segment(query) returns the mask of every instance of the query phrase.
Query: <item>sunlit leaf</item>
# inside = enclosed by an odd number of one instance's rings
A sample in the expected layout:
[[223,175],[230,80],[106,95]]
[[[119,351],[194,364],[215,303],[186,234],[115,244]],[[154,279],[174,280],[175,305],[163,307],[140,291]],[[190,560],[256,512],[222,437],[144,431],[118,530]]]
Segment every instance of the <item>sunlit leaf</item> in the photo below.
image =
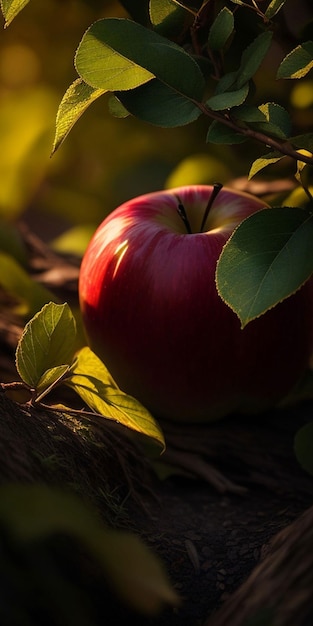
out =
[[56,131],[52,150],[52,154],[56,151],[65,139],[74,125],[81,116],[92,103],[101,96],[106,93],[106,90],[94,88],[88,85],[82,79],[76,79],[67,90],[63,97],[58,109],[56,121]]
[[205,103],[211,109],[217,111],[228,109],[241,105],[246,99],[248,95],[249,91],[249,84],[247,83],[240,88],[234,91],[225,92],[220,94],[214,95]]
[[75,61],[77,72],[84,81],[94,87],[112,91],[122,91],[132,89],[144,84],[156,77],[170,87],[187,96],[197,99],[202,97],[204,89],[204,79],[198,65],[190,55],[181,47],[155,32],[145,28],[128,19],[109,18],[96,21],[86,32],[77,50]]
[[109,111],[111,115],[118,118],[123,119],[129,116],[130,114],[117,97],[114,94],[109,97],[108,106]]
[[27,318],[32,317],[44,304],[50,301],[53,296],[49,290],[33,280],[27,271],[11,256],[5,253],[0,252],[0,265],[1,269],[0,276],[0,286],[17,301],[17,305],[14,307],[17,313]]
[[232,12],[228,8],[224,7],[218,14],[215,19],[211,27],[209,32],[208,43],[209,47],[213,50],[219,50],[223,48],[227,42],[234,29],[234,17]]
[[278,69],[277,74],[277,79],[298,79],[304,77],[313,67],[313,41],[307,41],[298,46],[285,56]]
[[283,6],[284,5],[286,0],[272,0],[268,6],[265,12],[265,15],[269,20],[273,18],[279,11]]
[[21,10],[28,4],[29,0],[1,0],[0,5],[1,3],[1,9],[5,18],[5,26],[7,27]]
[[285,156],[280,153],[276,152],[271,152],[259,158],[254,161],[250,169],[248,178],[249,180],[259,172],[263,169],[269,165],[276,163],[282,159]]
[[[297,159],[297,169],[295,175],[296,180],[302,185],[303,185],[302,174],[303,176],[303,171],[308,167],[307,163],[299,159],[298,161]],[[302,150],[297,151],[299,152],[299,156],[301,157],[301,155],[307,156],[311,158],[313,158],[313,154],[311,152],[302,149]]]
[[256,318],[298,290],[311,275],[313,271],[313,215],[301,208],[285,208],[265,209],[250,216],[239,225],[225,246],[218,262],[216,276],[218,291],[224,301],[233,309],[240,319],[243,327],[250,321]]
[[239,144],[244,142],[248,139],[244,135],[236,131],[217,121],[213,121],[210,126],[206,138],[206,142],[209,143],[232,145],[233,144]]
[[16,351],[16,366],[19,374],[23,381],[32,388],[36,388],[46,371],[57,366],[71,363],[75,347],[76,335],[76,326],[75,319],[67,303],[61,304],[57,304],[50,302],[43,307],[26,325]]
[[37,402],[41,401],[43,397],[49,393],[56,384],[58,382],[63,379],[65,374],[69,371],[69,367],[68,363],[67,365],[61,365],[51,368],[44,372],[36,386],[37,395],[36,400]]
[[186,18],[191,15],[187,10],[181,6],[176,4],[171,0],[150,0],[149,5],[149,10],[151,22],[155,30],[164,36],[170,38],[180,33],[183,29],[185,24]]
[[237,77],[236,84],[238,89],[247,83],[254,75],[259,68],[269,49],[271,44],[273,34],[269,31],[260,34],[254,40],[244,51],[241,58],[240,66]]
[[[252,165],[250,169],[249,175],[249,179],[250,179],[263,169],[269,165],[276,163],[286,156],[279,152],[273,151],[255,160]],[[291,137],[289,139],[290,144],[291,144],[297,148],[307,151],[310,153],[313,148],[313,133],[308,133],[308,134]]]
[[[132,89],[141,85],[154,78],[154,74],[141,65],[141,58],[134,60],[126,55],[123,49],[123,35],[121,35],[121,41],[118,33],[115,29],[115,23],[109,25],[108,20],[102,20],[97,22],[88,29],[81,42],[76,53],[75,60],[75,66],[78,73],[86,83],[95,88],[105,89],[105,91],[124,90]],[[110,26],[113,42],[108,33],[106,41],[106,27]],[[126,41],[132,44],[132,38],[127,37]]]
[[116,95],[128,112],[143,121],[162,127],[175,127],[184,125],[192,122],[199,118],[202,112],[192,101],[174,91],[158,80],[154,79],[148,83],[128,92],[117,92]]
[[106,367],[102,362],[88,347],[84,347],[78,352],[76,362],[71,370],[71,376],[66,380],[66,384],[76,391],[83,400],[91,409],[109,419],[116,421],[129,428],[145,435],[153,439],[164,448],[165,444],[163,435],[161,430],[149,412],[134,398],[122,392],[115,383]]
[[[304,470],[313,476],[313,422],[309,422],[309,423],[305,425],[296,433],[294,445],[295,449],[295,453],[298,461]],[[313,393],[313,387],[312,390]]]

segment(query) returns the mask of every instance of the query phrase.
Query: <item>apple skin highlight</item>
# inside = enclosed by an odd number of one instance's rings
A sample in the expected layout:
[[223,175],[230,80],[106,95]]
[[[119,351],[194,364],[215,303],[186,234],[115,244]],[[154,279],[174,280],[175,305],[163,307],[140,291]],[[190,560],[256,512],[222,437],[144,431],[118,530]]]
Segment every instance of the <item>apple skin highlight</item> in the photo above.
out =
[[[139,400],[155,417],[184,421],[210,421],[234,412],[257,413],[275,405],[288,394],[308,367],[313,343],[313,327],[312,279],[292,296],[241,329],[238,317],[219,297],[215,283],[216,264],[223,247],[237,225],[249,215],[268,207],[263,201],[251,195],[224,187],[219,192],[210,210],[203,232],[198,232],[213,186],[199,186],[183,187],[144,195],[126,202],[110,214],[97,229],[85,253],[80,270],[79,287],[80,306],[89,346],[103,361],[121,389]],[[179,203],[183,204],[193,234],[187,234],[186,227],[177,210]]]

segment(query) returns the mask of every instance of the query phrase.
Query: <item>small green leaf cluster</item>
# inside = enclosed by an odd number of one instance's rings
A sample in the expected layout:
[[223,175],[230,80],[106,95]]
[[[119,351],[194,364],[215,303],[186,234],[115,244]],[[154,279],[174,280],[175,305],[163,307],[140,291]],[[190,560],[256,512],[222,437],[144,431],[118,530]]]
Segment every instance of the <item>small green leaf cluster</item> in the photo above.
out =
[[[61,304],[49,302],[27,323],[16,350],[16,367],[22,381],[22,385],[28,389],[31,395],[31,403],[40,405],[45,397],[60,384],[65,384],[76,392],[93,413],[122,424],[122,425],[150,438],[164,449],[165,445],[162,431],[151,415],[137,400],[121,391],[100,359],[86,346],[76,352],[76,321],[67,303]],[[59,404],[58,409],[66,412],[74,410]]]
[[[310,150],[313,141],[306,136],[292,137],[292,122],[288,113],[279,103],[269,102],[256,105],[253,98],[254,77],[270,51],[275,38],[275,25],[273,21],[285,4],[285,0],[272,0],[263,13],[260,2],[232,1],[233,9],[210,2],[196,2],[198,9],[191,8],[189,2],[177,2],[173,0],[151,0],[144,5],[149,10],[138,12],[130,2],[122,2],[130,13],[130,18],[109,18],[98,20],[85,33],[76,52],[75,63],[78,77],[64,95],[57,116],[54,151],[59,147],[75,123],[92,102],[104,94],[110,93],[109,109],[117,117],[132,115],[145,122],[162,127],[175,127],[192,123],[204,115],[209,119],[207,142],[219,144],[236,144],[252,139],[271,147],[273,151],[255,162],[250,169],[250,178],[266,166],[288,155],[297,160],[298,149]],[[303,78],[313,66],[313,43],[307,40],[288,53],[277,69],[277,79]],[[238,57],[238,45],[241,35],[237,13],[244,12],[257,14],[259,33],[252,37],[250,43],[242,46],[236,69],[233,60]],[[312,154],[305,154],[304,162],[313,164]]]

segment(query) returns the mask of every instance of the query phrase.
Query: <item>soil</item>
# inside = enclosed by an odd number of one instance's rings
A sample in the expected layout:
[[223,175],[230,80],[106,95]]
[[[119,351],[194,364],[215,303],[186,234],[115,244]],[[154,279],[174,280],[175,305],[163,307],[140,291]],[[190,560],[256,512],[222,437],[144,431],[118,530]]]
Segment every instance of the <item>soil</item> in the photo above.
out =
[[[81,623],[85,626],[103,624],[127,624],[131,621],[144,626],[309,626],[313,624],[313,480],[298,464],[293,450],[294,435],[299,427],[312,419],[313,405],[310,400],[251,419],[236,416],[213,425],[178,427],[162,422],[167,448],[162,457],[154,459],[147,453],[144,442],[118,425],[103,419],[88,416],[82,411],[74,415],[46,408],[33,407],[11,394],[3,391],[0,395],[0,484],[43,484],[68,490],[91,502],[106,524],[117,529],[129,530],[139,536],[161,560],[181,602],[166,607],[156,616],[148,617],[130,609],[99,578],[81,549],[62,547],[61,569],[93,606],[92,618],[70,621],[59,617],[54,601],[36,612],[37,595],[27,597],[15,580],[17,551],[0,531],[2,561],[6,566],[0,566],[0,580],[8,580],[7,558],[9,562],[10,593],[15,599],[11,606],[0,597],[0,613],[2,626]],[[77,297],[77,260],[58,257],[25,230],[24,235],[31,252],[31,270],[37,279],[71,304]],[[17,380],[14,368],[14,350],[23,325],[21,319],[12,313],[11,301],[3,294],[0,318],[0,381]],[[43,573],[36,559],[36,576],[43,577],[50,573],[50,561],[45,562]],[[17,602],[24,606],[18,618],[12,607]],[[54,557],[60,553],[60,544],[51,547]],[[59,396],[58,402],[69,400]]]

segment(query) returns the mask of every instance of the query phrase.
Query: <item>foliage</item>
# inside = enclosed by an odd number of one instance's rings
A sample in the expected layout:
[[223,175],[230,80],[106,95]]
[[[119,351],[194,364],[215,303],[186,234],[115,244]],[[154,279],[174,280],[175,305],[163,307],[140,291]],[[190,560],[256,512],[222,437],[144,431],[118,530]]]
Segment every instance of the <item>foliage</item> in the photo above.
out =
[[[79,77],[66,93],[59,109],[54,150],[60,145],[78,117],[95,98],[109,91],[115,99],[114,112],[123,116],[129,113],[144,121],[161,126],[171,127],[191,123],[203,114],[211,122],[206,141],[216,143],[238,143],[251,138],[273,148],[274,152],[262,156],[251,165],[250,178],[270,163],[276,163],[286,156],[292,157],[297,165],[297,176],[307,163],[313,165],[313,158],[310,150],[312,136],[292,136],[292,123],[289,113],[279,103],[269,102],[256,106],[251,97],[254,76],[271,50],[274,36],[274,25],[271,21],[283,7],[283,2],[270,3],[263,14],[257,3],[236,3],[248,10],[254,9],[260,19],[257,28],[262,30],[240,52],[238,65],[234,70],[230,63],[233,53],[232,40],[236,41],[237,6],[231,10],[225,6],[212,13],[212,4],[204,1],[195,13],[186,3],[167,2],[149,3],[149,19],[143,25],[129,19],[109,18],[96,21],[85,33],[76,53],[75,64]],[[313,261],[302,241],[293,236],[293,228],[290,224],[290,211],[276,211],[275,217],[280,219],[275,229],[287,232],[288,243],[292,239],[297,252],[295,257],[289,253],[289,246],[284,238],[276,239],[275,256],[277,263],[274,275],[279,277],[263,299],[260,284],[264,284],[263,277],[270,275],[273,269],[273,256],[267,255],[267,242],[261,260],[258,239],[259,232],[271,232],[274,214],[264,211],[257,218],[258,226],[253,230],[254,217],[241,226],[240,234],[248,239],[253,234],[248,249],[241,250],[237,245],[239,234],[230,239],[222,254],[217,275],[217,286],[224,299],[236,312],[244,325],[296,291],[313,273]],[[309,72],[313,63],[313,43],[305,42],[288,53],[278,66],[276,78],[301,78]],[[292,213],[299,222],[304,221],[304,240],[310,240],[312,217],[295,208]],[[286,255],[296,269],[293,273],[280,271],[284,268]],[[241,301],[246,298],[247,288],[250,293],[244,312]],[[244,283],[245,276],[249,276],[249,287]],[[241,272],[243,259],[246,272]],[[255,310],[250,304],[258,301]],[[170,20],[172,28],[167,28]]]
[[[255,76],[272,52],[280,16],[286,3],[281,0],[267,3],[264,9],[262,2],[198,2],[196,9],[187,1],[178,3],[173,0],[150,1],[145,3],[145,10],[139,11],[137,2],[122,2],[129,13],[127,17],[109,17],[97,20],[86,31],[77,49],[74,63],[79,76],[66,91],[58,110],[53,151],[57,150],[76,122],[92,103],[105,94],[110,93],[110,111],[116,116],[124,117],[130,115],[154,125],[170,128],[190,124],[203,115],[209,122],[206,141],[215,144],[235,144],[253,140],[273,149],[254,160],[250,168],[250,178],[266,167],[288,157],[294,160],[296,177],[302,185],[304,169],[313,163],[311,134],[293,135],[291,113],[278,102],[257,103],[254,94]],[[313,270],[313,261],[302,241],[309,239],[312,221],[309,213],[295,238],[288,211],[276,211],[275,216],[280,218],[276,229],[288,232],[287,239],[293,241],[298,254],[287,259],[296,270],[292,273],[282,271],[288,247],[284,238],[275,241],[275,275],[280,274],[280,290],[274,282],[262,300],[261,277],[272,274],[273,258],[264,251],[261,260],[257,232],[271,232],[274,214],[264,211],[257,218],[258,226],[254,229],[255,218],[249,218],[240,228],[240,233],[231,238],[223,251],[217,274],[217,287],[225,301],[237,314],[244,325],[293,293],[309,278]],[[303,79],[313,67],[313,41],[302,41],[277,62],[276,79]],[[24,7],[25,1],[1,2],[7,23]],[[240,254],[237,244],[239,236],[251,237],[250,247]],[[243,37],[243,18],[251,27],[251,37]],[[301,224],[305,214],[301,209],[291,212]],[[310,191],[306,188],[310,212],[312,208]],[[249,289],[249,296],[243,312],[243,302]],[[246,286],[245,275],[254,277]],[[246,272],[241,273],[243,254]],[[250,304],[257,301],[256,309]]]
[[[165,445],[162,431],[149,412],[136,400],[121,391],[102,362],[87,346],[76,352],[76,324],[75,319],[67,303],[57,304],[50,302],[44,306],[26,325],[16,350],[16,366],[22,382],[2,384],[3,389],[19,386],[26,388],[31,395],[31,402],[39,406],[47,395],[60,384],[66,384],[78,394],[93,413],[115,421],[149,438],[164,449]],[[75,412],[74,409],[61,405],[53,405],[63,412]]]
[[[239,317],[243,327],[251,320],[256,318],[273,306],[273,303],[280,302],[292,293],[311,276],[313,264],[313,250],[312,246],[313,232],[313,215],[307,210],[287,207],[260,211],[241,223],[230,238],[230,245],[226,246],[217,266],[217,281],[221,297],[228,301]],[[240,283],[240,290],[236,287]]]
[[[206,135],[206,142],[211,150],[230,150],[246,163],[252,155],[248,167],[250,179],[273,168],[284,176],[293,174],[300,187],[291,196],[269,198],[272,208],[249,218],[240,225],[225,247],[219,260],[216,277],[217,287],[225,302],[237,313],[243,326],[299,289],[312,274],[312,199],[311,176],[313,135],[308,131],[312,119],[309,115],[300,122],[298,113],[311,107],[313,103],[311,74],[313,66],[312,22],[301,21],[293,28],[287,25],[288,7],[286,0],[256,1],[231,0],[227,2],[204,0],[121,0],[115,17],[100,17],[87,28],[76,51],[75,64],[77,75],[66,91],[58,108],[54,141],[52,151],[60,154],[59,148],[74,126],[91,105],[106,95],[112,120],[131,119],[169,131],[194,125]],[[115,391],[100,368],[105,380],[93,380],[88,369],[88,363],[94,368],[93,357],[84,349],[74,363],[52,362],[51,367],[35,370],[35,401],[44,397],[50,388],[62,381],[72,386],[95,409],[106,388]],[[3,203],[15,214],[19,212],[21,187],[30,195],[43,176],[39,166],[34,179],[24,172],[22,187],[13,179]],[[30,132],[32,125],[23,130],[35,161],[39,162],[46,128],[44,115],[35,133]],[[24,0],[1,0],[1,6],[7,27],[28,2]],[[49,297],[38,289],[26,313],[30,318]],[[33,386],[20,360],[23,349],[17,359],[27,386]],[[12,274],[27,288],[25,277],[17,266]],[[32,103],[29,109],[36,118],[43,107]],[[85,385],[82,379],[82,363],[87,370]],[[22,337],[26,346],[30,325]],[[2,278],[3,286],[10,291],[10,285]],[[264,146],[265,152],[259,152],[254,146]],[[306,91],[306,106],[302,95]]]

